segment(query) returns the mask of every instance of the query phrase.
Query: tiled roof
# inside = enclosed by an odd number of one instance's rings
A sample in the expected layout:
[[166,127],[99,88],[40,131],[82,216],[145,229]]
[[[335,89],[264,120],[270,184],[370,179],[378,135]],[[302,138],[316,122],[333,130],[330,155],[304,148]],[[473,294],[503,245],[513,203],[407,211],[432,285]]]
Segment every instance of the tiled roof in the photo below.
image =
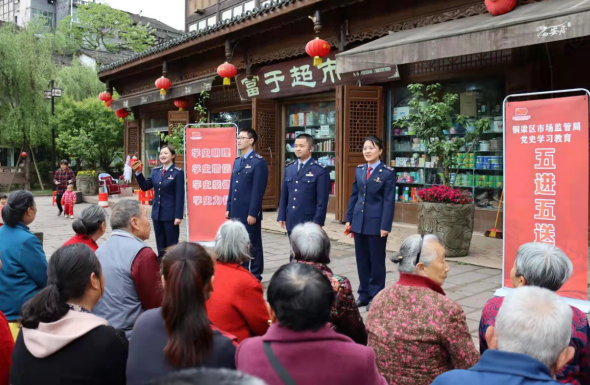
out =
[[127,58],[116,61],[99,69],[99,73],[109,71],[137,60],[148,57],[184,43],[188,42],[218,31],[226,27],[239,24],[247,20],[255,18],[258,16],[288,4],[294,3],[297,0],[273,0],[261,8],[256,8],[243,14],[224,21],[220,21],[215,25],[200,31],[194,31],[156,46]]

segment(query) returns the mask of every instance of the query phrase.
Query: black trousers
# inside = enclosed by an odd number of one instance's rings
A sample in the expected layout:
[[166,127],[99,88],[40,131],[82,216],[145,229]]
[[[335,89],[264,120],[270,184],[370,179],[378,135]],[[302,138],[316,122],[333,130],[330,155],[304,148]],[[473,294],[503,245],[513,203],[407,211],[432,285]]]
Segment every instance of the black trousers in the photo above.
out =
[[355,251],[358,271],[360,283],[358,291],[360,301],[365,302],[369,302],[385,287],[386,271],[386,247],[387,237],[360,234],[354,233]]
[[63,212],[63,208],[61,202],[61,201],[63,194],[56,194],[56,198],[55,196],[57,207],[60,213]]
[[250,254],[253,259],[243,264],[243,266],[247,269],[260,281],[262,280],[262,274],[264,270],[264,263],[262,239],[261,230],[261,220],[257,219],[256,225],[251,225],[244,223],[250,238]]
[[160,261],[163,256],[165,249],[173,245],[178,244],[179,239],[180,227],[179,225],[174,226],[174,221],[161,221],[153,220],[154,231],[155,233],[158,252],[158,258]]

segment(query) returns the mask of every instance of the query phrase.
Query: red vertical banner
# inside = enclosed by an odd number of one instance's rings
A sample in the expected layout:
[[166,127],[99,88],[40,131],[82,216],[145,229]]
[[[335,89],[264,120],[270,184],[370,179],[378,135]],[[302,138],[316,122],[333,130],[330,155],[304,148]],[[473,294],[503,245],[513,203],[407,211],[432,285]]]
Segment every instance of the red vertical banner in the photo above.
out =
[[512,287],[510,274],[519,247],[524,243],[537,242],[552,244],[562,249],[572,261],[574,268],[573,275],[558,292],[562,296],[587,301],[588,277],[588,256],[589,132],[588,122],[589,118],[588,95],[522,102],[507,102],[505,109],[505,164],[504,287]]
[[226,220],[225,216],[231,176],[234,160],[237,156],[236,139],[236,127],[206,127],[192,128],[185,129],[185,154],[187,189],[188,234],[190,242],[211,242],[215,240],[217,230]]

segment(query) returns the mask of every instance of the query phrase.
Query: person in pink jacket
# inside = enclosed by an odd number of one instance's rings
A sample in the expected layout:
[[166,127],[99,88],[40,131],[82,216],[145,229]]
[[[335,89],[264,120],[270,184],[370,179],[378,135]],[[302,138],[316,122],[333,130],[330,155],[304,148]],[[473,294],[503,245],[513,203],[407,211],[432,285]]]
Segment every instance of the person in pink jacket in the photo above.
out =
[[272,325],[264,336],[245,339],[238,348],[236,354],[236,367],[239,371],[262,379],[269,385],[290,385],[294,384],[317,385],[335,384],[342,385],[387,385],[386,381],[379,373],[376,365],[374,352],[371,348],[355,343],[352,339],[333,330],[328,324],[335,295],[330,283],[320,270],[307,264],[293,263],[281,267],[271,279],[267,294],[270,305]]

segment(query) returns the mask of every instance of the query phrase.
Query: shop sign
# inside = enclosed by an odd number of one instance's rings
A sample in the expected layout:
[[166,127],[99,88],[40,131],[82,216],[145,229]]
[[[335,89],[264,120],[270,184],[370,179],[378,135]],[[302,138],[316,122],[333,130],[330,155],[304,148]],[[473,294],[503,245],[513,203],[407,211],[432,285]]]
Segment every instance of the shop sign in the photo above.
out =
[[237,127],[233,125],[229,127],[215,127],[215,124],[203,127],[188,127],[185,131],[185,150],[187,205],[188,217],[188,237],[190,242],[211,242],[215,240],[216,232],[225,220],[225,214],[226,210],[233,164],[237,154],[236,141]]
[[574,267],[572,276],[559,291],[562,296],[583,300],[587,300],[588,276],[588,198],[589,188],[588,113],[588,96],[578,96],[520,102],[507,102],[505,110],[506,146],[505,173],[504,286],[511,287],[510,273],[519,247],[524,243],[537,242],[559,246],[571,260]]
[[339,74],[336,70],[336,62],[335,58],[336,52],[332,52],[317,68],[312,65],[313,60],[308,57],[292,61],[260,68],[253,75],[250,81],[243,72],[236,76],[236,83],[240,97],[244,100],[255,98],[268,99],[279,98],[323,92],[333,90],[336,85],[354,85],[359,83],[365,85],[391,81],[399,79],[399,73],[396,65],[388,66],[351,73]]

